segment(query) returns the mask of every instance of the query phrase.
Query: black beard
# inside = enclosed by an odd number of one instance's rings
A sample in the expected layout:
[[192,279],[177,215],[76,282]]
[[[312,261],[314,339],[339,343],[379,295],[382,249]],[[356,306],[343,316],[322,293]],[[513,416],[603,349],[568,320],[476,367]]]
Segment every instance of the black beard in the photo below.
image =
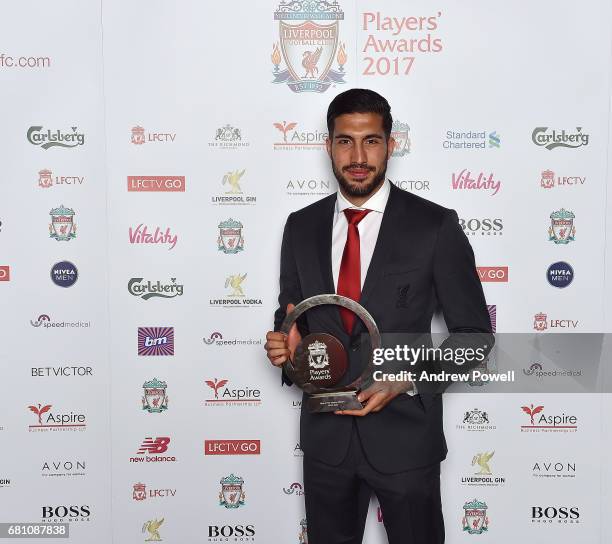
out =
[[[377,175],[373,178],[371,182],[367,184],[360,184],[356,186],[352,185],[337,168],[335,163],[332,158],[332,170],[340,186],[348,196],[361,197],[370,195],[377,189],[386,176],[387,164],[388,160],[386,159]],[[348,169],[357,166],[368,168],[372,168],[362,164],[359,165],[353,164],[343,168]]]

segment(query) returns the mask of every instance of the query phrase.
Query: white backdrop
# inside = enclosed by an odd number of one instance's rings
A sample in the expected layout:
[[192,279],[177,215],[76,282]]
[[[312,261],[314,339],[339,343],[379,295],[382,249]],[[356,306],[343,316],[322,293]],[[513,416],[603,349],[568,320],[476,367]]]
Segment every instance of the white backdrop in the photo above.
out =
[[[336,190],[324,147],[326,107],[335,94],[352,87],[372,87],[388,98],[404,150],[389,162],[389,178],[400,187],[457,210],[481,267],[501,267],[502,281],[483,283],[488,304],[495,307],[497,332],[534,332],[534,320],[548,324],[545,332],[603,332],[610,329],[607,183],[609,179],[611,10],[608,2],[449,2],[400,1],[274,2],[61,1],[50,4],[28,1],[6,5],[1,19],[0,90],[4,111],[0,140],[4,170],[0,192],[0,354],[4,399],[0,420],[0,522],[70,522],[73,543],[142,542],[155,536],[145,528],[163,520],[157,532],[164,542],[300,542],[300,521],[304,518],[298,427],[300,392],[280,387],[279,373],[268,364],[261,344],[276,305],[280,238],[286,215]],[[606,542],[611,536],[604,515],[610,511],[610,471],[603,457],[612,444],[609,425],[610,395],[484,395],[448,393],[445,397],[445,428],[450,453],[443,465],[443,499],[448,543],[467,539]],[[576,415],[577,432],[520,432],[529,419],[520,408],[540,404],[547,415]],[[488,530],[473,536],[462,528],[464,505],[474,499],[487,504]],[[573,212],[574,240],[549,240],[550,214],[563,209]],[[50,210],[63,206],[73,211],[71,239],[49,236]],[[241,477],[244,499],[234,509],[220,503],[221,478]],[[546,268],[559,260],[571,264],[575,280],[563,290],[548,284]],[[466,485],[479,469],[471,465],[475,454],[495,451],[489,464],[494,485]],[[84,134],[83,145],[41,147],[46,142],[26,134],[35,133]],[[78,280],[69,288],[51,282],[50,270],[63,260],[78,268]],[[549,150],[531,138],[539,126],[542,134],[589,135]],[[365,542],[386,542],[373,498]],[[241,225],[242,241],[228,236],[219,248],[220,224],[231,219]],[[461,189],[464,176],[489,180],[499,188]],[[545,523],[532,520],[533,507],[555,508],[558,516]],[[487,411],[489,424],[463,425],[465,412]],[[167,297],[142,298],[159,283]],[[143,409],[144,382],[165,382],[148,385],[151,407]],[[563,508],[579,513],[561,522]],[[153,398],[165,384],[167,399]],[[300,29],[318,36],[309,43]]]

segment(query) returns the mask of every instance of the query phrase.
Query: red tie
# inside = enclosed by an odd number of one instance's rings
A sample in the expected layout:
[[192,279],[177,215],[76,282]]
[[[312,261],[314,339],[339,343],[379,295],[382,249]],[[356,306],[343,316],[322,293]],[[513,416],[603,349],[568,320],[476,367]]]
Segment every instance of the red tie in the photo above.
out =
[[[348,222],[348,227],[347,238],[341,262],[337,288],[337,294],[350,298],[357,302],[359,301],[361,294],[360,251],[360,239],[357,224],[372,210],[345,209],[344,212]],[[340,312],[344,327],[347,333],[351,334],[355,319],[355,314],[351,311],[341,307]]]

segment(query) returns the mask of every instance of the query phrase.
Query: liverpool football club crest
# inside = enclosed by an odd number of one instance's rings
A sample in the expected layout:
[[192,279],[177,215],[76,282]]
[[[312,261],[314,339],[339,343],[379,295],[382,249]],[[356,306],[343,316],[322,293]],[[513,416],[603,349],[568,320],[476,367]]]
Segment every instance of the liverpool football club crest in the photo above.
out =
[[561,208],[561,209],[550,214],[551,224],[548,230],[549,236],[549,240],[552,241],[556,244],[567,244],[570,242],[575,240],[575,235],[576,229],[573,223],[575,216],[573,212]]
[[393,137],[396,143],[394,150],[392,154],[395,157],[402,157],[410,153],[411,141],[409,135],[410,129],[409,124],[394,120],[392,126],[391,136]]
[[143,410],[146,410],[150,413],[159,413],[166,410],[168,407],[168,398],[166,394],[166,390],[167,386],[166,382],[161,381],[156,378],[152,380],[148,381],[143,384],[144,392],[142,399],[142,404]]
[[555,185],[555,176],[553,171],[549,170],[546,170],[541,172],[541,181],[540,183],[542,188],[553,188]]
[[547,321],[547,314],[541,313],[539,313],[534,316],[534,323],[533,327],[536,331],[540,331],[540,332],[545,330],[548,328]]
[[75,213],[73,209],[67,208],[62,204],[60,207],[50,210],[51,222],[49,226],[50,237],[58,241],[68,241],[76,237],[76,225],[73,220]]
[[329,361],[327,352],[327,348],[326,344],[319,341],[308,344],[308,350],[309,353],[308,358],[310,368],[320,369],[329,366]]
[[133,499],[138,501],[145,500],[146,498],[146,485],[141,483],[137,483],[133,485]]
[[136,126],[131,129],[131,143],[135,145],[141,145],[145,143],[145,129],[140,126]]
[[470,534],[481,534],[488,530],[489,520],[487,513],[487,504],[476,499],[472,501],[466,502],[463,507],[464,515],[462,520],[463,530],[468,532]]
[[[290,0],[281,2],[274,14],[274,19],[279,25],[279,41],[274,43],[271,58],[274,67],[273,72],[274,78],[273,83],[287,84],[293,92],[324,92],[334,83],[344,83],[344,66],[347,60],[346,48],[344,43],[339,42],[339,31],[340,23],[344,18],[344,14],[338,2],[325,0]],[[335,61],[338,69],[333,68]],[[284,69],[279,68],[284,62]]]
[[243,477],[235,476],[233,473],[225,477],[220,480],[221,486],[221,490],[219,493],[219,505],[229,509],[232,508],[237,508],[245,504],[245,494],[242,488],[244,481]]
[[237,253],[243,250],[244,240],[242,233],[243,224],[239,221],[238,221],[231,218],[218,224],[219,231],[218,244],[218,249],[227,254],[232,254]]
[[38,185],[43,188],[48,188],[52,186],[53,184],[52,173],[50,170],[44,169],[40,171],[39,172],[39,180]]

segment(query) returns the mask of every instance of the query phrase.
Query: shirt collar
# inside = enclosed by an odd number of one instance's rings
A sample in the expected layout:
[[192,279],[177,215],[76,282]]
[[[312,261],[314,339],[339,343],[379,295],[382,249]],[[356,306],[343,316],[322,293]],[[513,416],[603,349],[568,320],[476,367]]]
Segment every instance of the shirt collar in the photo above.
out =
[[336,213],[338,214],[343,213],[344,210],[349,208],[358,209],[367,209],[381,213],[383,213],[389,197],[390,191],[390,182],[386,179],[383,184],[377,192],[373,195],[360,207],[356,207],[343,196],[340,190],[337,191],[336,208]]

